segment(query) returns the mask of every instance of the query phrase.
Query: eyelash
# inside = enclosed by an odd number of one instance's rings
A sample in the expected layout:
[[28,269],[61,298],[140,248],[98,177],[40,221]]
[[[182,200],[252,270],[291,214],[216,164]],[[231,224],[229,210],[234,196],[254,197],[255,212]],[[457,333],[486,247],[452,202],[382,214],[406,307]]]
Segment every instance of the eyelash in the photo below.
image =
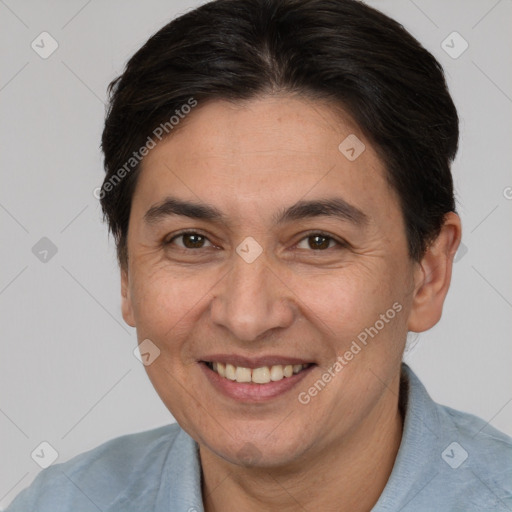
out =
[[[339,249],[350,247],[348,243],[342,240],[336,238],[329,234],[322,231],[310,231],[303,236],[297,243],[296,245],[303,241],[316,235],[327,239],[336,243]],[[175,239],[185,235],[198,235],[202,237],[212,243],[207,236],[197,231],[183,231],[176,234],[170,239],[163,244],[166,245],[171,245]],[[194,249],[183,247],[179,247],[179,249],[185,252],[192,251],[197,251],[205,247]],[[316,250],[310,249],[311,252],[325,252],[333,248],[324,249]]]

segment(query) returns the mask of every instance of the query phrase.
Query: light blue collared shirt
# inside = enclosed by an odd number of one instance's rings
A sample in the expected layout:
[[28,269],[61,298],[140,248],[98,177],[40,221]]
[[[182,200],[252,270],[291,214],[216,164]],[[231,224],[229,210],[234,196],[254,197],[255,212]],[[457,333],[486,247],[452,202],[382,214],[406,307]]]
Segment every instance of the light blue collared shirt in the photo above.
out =
[[[391,475],[372,512],[512,512],[512,438],[495,429],[479,418],[435,403],[411,369],[403,363],[403,380],[401,391],[405,412],[403,436]],[[13,512],[203,512],[201,492],[201,471],[197,443],[176,424],[144,432],[123,436],[105,443],[62,464],[56,464],[41,472],[31,486],[19,494],[6,511]]]

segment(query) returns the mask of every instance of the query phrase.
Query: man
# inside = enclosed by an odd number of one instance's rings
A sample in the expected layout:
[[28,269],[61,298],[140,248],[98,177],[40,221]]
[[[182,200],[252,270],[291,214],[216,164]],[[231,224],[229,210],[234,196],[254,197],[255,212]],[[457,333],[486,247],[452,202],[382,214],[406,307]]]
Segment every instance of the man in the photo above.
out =
[[16,499],[9,510],[76,511],[285,511],[289,510],[368,511],[512,511],[512,440],[475,417],[435,404],[409,367],[401,363],[407,332],[425,332],[439,321],[450,282],[453,258],[461,238],[460,220],[455,211],[450,165],[457,150],[458,118],[438,62],[396,22],[355,0],[218,0],[176,19],[156,34],[131,58],[123,75],[111,84],[111,104],[102,138],[106,175],[99,197],[116,242],[121,272],[123,318],[135,328],[149,378],[178,424],[116,439],[42,473],[33,485]]

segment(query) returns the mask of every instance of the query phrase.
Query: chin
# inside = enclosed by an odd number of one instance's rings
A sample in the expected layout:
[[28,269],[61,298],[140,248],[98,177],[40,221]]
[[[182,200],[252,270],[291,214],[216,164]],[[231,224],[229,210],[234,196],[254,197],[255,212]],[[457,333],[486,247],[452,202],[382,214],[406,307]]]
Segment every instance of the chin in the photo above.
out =
[[238,437],[236,440],[229,436],[223,438],[227,444],[219,445],[219,436],[211,443],[204,443],[208,450],[232,464],[250,468],[266,468],[286,466],[295,462],[305,452],[304,438],[294,440],[285,434],[278,438],[275,436],[270,440],[268,434],[263,433],[263,435]]

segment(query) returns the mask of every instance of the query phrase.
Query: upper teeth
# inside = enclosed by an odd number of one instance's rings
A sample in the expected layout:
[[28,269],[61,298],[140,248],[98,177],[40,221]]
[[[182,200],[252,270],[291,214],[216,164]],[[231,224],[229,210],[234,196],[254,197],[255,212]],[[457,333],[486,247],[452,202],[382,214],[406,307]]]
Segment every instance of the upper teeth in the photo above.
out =
[[266,366],[253,369],[235,366],[231,364],[226,364],[218,362],[209,363],[210,368],[217,372],[221,376],[240,383],[249,383],[251,382],[261,384],[269,383],[271,381],[277,381],[281,380],[285,377],[290,377],[304,369],[307,365],[300,364],[296,365],[274,365],[270,367]]

